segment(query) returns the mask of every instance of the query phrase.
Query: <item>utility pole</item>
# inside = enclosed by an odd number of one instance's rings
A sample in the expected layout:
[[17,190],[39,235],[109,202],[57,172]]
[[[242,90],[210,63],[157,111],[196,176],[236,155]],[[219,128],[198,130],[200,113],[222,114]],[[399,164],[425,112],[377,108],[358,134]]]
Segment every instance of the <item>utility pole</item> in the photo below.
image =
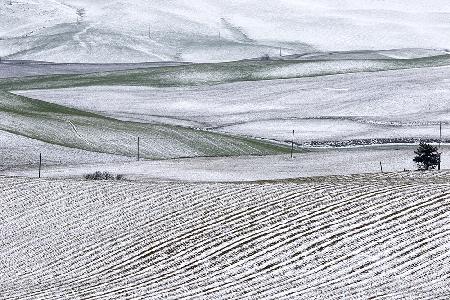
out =
[[39,170],[38,177],[41,178],[41,173],[42,159],[42,155],[40,152],[39,159]]
[[293,158],[294,146],[295,132],[295,130],[293,130],[292,142],[291,149],[291,159]]
[[383,166],[381,161],[380,164],[381,173],[385,173],[383,171]]
[[282,56],[282,49],[280,45],[279,50],[279,54],[281,58]]
[[[441,147],[442,139],[442,122],[440,122],[440,131],[439,146],[439,151],[440,151]],[[442,152],[440,152],[439,153],[439,157],[438,168],[439,172],[441,169],[441,156]]]
[[140,161],[140,137],[138,137],[137,146],[137,160]]

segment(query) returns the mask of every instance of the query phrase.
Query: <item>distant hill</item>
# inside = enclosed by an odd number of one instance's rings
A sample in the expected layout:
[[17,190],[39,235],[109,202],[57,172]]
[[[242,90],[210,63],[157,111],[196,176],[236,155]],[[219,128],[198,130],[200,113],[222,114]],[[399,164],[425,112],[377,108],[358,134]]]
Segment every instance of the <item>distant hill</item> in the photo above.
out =
[[[339,1],[339,5],[330,0],[281,1],[258,0],[239,1],[199,0],[194,1],[180,0],[167,1],[159,0],[102,0],[94,1],[72,0],[21,0],[0,2],[0,55],[9,59],[25,59],[61,62],[81,62],[88,63],[162,61],[216,62],[252,58],[265,55],[276,56],[299,55],[324,51],[344,51],[415,48],[443,49],[450,48],[450,6],[443,0],[415,1],[399,0],[394,4],[379,0],[351,0]],[[77,9],[83,8],[86,12],[84,17],[77,16]]]

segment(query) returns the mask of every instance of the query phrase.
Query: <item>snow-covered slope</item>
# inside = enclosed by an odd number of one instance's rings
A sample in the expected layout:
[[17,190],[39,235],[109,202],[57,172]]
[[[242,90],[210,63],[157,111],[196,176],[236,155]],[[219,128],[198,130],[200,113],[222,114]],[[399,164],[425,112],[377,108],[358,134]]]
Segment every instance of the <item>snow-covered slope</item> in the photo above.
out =
[[[439,139],[439,122],[444,128],[442,137],[446,141],[450,139],[448,128],[450,121],[450,67],[438,67],[363,73],[356,73],[265,81],[247,81],[213,85],[162,88],[134,86],[100,86],[59,89],[30,90],[17,93],[28,97],[96,113],[124,120],[131,120],[141,122],[155,122],[213,129],[229,133],[287,141],[292,140],[292,129],[296,131],[295,140],[301,143],[310,142],[351,141],[364,140],[376,143],[375,138],[387,142],[410,142],[415,139]],[[280,65],[279,69],[266,70],[267,73],[287,74],[305,67],[305,64]],[[333,65],[327,64],[330,71]]]
[[118,71],[125,70],[131,70],[162,67],[184,65],[184,63],[178,62],[154,62],[142,63],[100,64],[87,63],[87,64],[55,63],[41,62],[37,61],[11,60],[4,60],[0,65],[0,79],[3,78],[35,76],[45,75],[78,74],[83,74]]
[[292,299],[369,299],[377,296],[381,299],[447,299],[450,292],[448,281],[450,258],[450,204],[449,173],[412,173],[320,178],[297,183],[239,184],[130,183],[126,182],[95,183],[82,181],[38,180],[1,178],[0,184],[0,298],[5,299]]
[[[354,0],[339,1],[325,0],[279,1],[259,0],[239,1],[199,0],[195,1],[179,0],[168,1],[158,0],[149,1],[137,0],[88,1],[84,0],[14,0],[11,6],[5,0],[0,5],[0,55],[18,59],[31,59],[64,62],[126,62],[176,60],[199,61],[220,61],[256,57],[266,54],[279,55],[280,47],[283,55],[314,52],[318,50],[347,50],[413,48],[450,48],[450,38],[448,34],[450,27],[450,7],[445,0],[415,1],[400,0],[393,3],[377,0],[358,1]],[[85,8],[86,16],[77,24],[76,8]]]
[[[154,181],[199,182],[246,182],[266,180],[277,180],[318,176],[342,175],[380,173],[380,161],[384,172],[401,172],[405,170],[416,170],[417,166],[412,160],[417,145],[406,146],[400,145],[387,146],[311,149],[307,152],[295,153],[292,159],[289,154],[264,156],[214,157],[188,158],[164,160],[142,161],[118,159],[114,157],[108,157],[109,161],[103,161],[98,157],[81,156],[81,161],[74,156],[74,152],[48,151],[43,155],[45,159],[41,174],[45,178],[81,178],[86,174],[91,174],[100,170],[115,174],[122,174],[127,180],[145,182]],[[38,178],[38,167],[36,154],[23,157],[9,156],[5,153],[0,152],[0,160],[6,161],[7,169],[3,170],[2,175]],[[450,170],[450,145],[444,145],[440,148],[441,154],[441,166],[443,170]],[[63,157],[61,162],[52,160],[55,154]],[[24,150],[31,148],[30,144],[23,143]],[[54,148],[52,144],[43,149]],[[17,136],[11,136],[10,141]]]
[[[4,173],[13,170],[19,170],[38,169],[39,155],[41,153],[44,167],[67,165],[76,165],[80,166],[84,165],[99,164],[103,165],[109,163],[115,162],[116,163],[134,160],[136,159],[123,156],[113,155],[66,147],[49,143],[0,130],[0,172]],[[32,174],[37,175],[37,171]]]
[[246,138],[232,136],[177,126],[167,126],[160,124],[146,124],[131,122],[123,122],[115,119],[101,117],[97,115],[64,107],[13,95],[6,92],[0,91],[0,130],[31,138],[52,144],[89,151],[125,156],[135,156],[137,138],[141,137],[140,150],[141,158],[156,159],[163,159],[179,157],[257,155],[287,153],[289,148],[283,146]]

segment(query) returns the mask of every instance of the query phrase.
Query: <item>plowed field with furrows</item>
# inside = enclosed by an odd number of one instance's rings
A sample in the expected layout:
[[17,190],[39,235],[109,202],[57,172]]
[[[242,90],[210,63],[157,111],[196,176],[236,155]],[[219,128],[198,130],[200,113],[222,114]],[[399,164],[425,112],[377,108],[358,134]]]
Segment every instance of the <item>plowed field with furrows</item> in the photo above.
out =
[[96,182],[0,178],[0,299],[449,299],[450,292],[450,172],[428,174],[412,173],[347,176],[260,183],[168,183]]

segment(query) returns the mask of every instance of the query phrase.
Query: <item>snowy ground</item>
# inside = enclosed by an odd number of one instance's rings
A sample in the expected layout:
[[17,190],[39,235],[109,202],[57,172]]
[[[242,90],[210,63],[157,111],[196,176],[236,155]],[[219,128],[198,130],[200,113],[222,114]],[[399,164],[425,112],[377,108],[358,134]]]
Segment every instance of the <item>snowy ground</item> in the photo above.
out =
[[97,113],[121,119],[142,122],[156,122],[212,129],[224,132],[286,141],[292,139],[292,130],[296,130],[295,142],[324,141],[382,138],[439,138],[439,121],[444,123],[443,138],[450,139],[450,132],[447,127],[450,120],[450,68],[446,67],[430,68],[324,76],[286,80],[256,81],[204,86],[160,88],[124,86],[90,87],[64,89],[20,91],[15,93],[29,97]]
[[[16,86],[28,89],[14,92],[43,102],[1,92],[0,126],[5,130],[51,143],[92,151],[135,157],[137,137],[141,138],[141,158],[158,159],[215,156],[220,158],[184,159],[122,164],[92,161],[91,165],[66,163],[46,166],[46,177],[78,176],[98,170],[124,174],[132,179],[215,181],[274,179],[321,175],[378,172],[380,161],[384,163],[385,171],[397,171],[414,168],[411,161],[414,148],[419,139],[439,139],[439,122],[443,124],[443,140],[448,143],[450,72],[450,67],[424,67],[412,69],[356,73],[277,80],[243,81],[223,84],[219,75],[217,84],[201,83],[200,76],[211,81],[211,74],[223,72],[231,76],[231,81],[242,78],[231,73],[249,70],[249,74],[256,74],[280,68],[279,72],[286,75],[286,68],[308,68],[310,62],[260,64],[252,62],[240,62],[231,64],[209,65],[195,65],[124,72],[61,77],[8,79],[2,81],[3,90]],[[291,141],[293,128],[296,132],[294,140],[297,144],[314,145],[343,145],[365,143],[413,143],[406,151],[393,148],[362,148],[304,154],[294,162],[286,158],[290,149],[259,142],[258,139],[242,139],[239,135],[282,141]],[[131,77],[134,84],[151,86],[86,86],[98,81],[119,83]],[[35,168],[13,170],[9,167],[10,175],[36,175]],[[76,88],[36,90],[35,88],[54,84],[66,86],[83,85]],[[334,63],[346,65],[350,62],[341,60]],[[212,130],[232,135],[216,135]],[[271,155],[265,158],[248,155]],[[180,86],[183,79],[189,86]],[[230,155],[243,157],[223,158]]]
[[[380,162],[382,162],[384,172],[397,172],[407,170],[416,170],[416,166],[413,161],[415,146],[398,146],[359,147],[343,149],[330,149],[312,150],[307,153],[296,153],[292,160],[289,154],[273,156],[252,156],[178,159],[153,161],[131,161],[122,162],[118,161],[78,165],[68,164],[52,166],[45,162],[42,172],[43,177],[50,178],[81,178],[83,175],[97,171],[107,171],[114,174],[123,174],[127,179],[142,181],[166,181],[213,182],[246,181],[285,179],[316,176],[357,174],[362,173],[380,173]],[[37,177],[36,165],[27,169],[13,170],[2,173],[11,176]],[[442,169],[450,169],[450,147],[446,145],[441,148],[442,153]]]
[[[0,299],[58,300],[63,299],[359,299],[448,299],[450,266],[450,71],[450,7],[447,0],[412,1],[334,0],[251,0],[247,1],[187,0],[23,0],[0,3],[0,229]],[[442,172],[412,172],[417,139],[438,139],[440,122],[443,126]],[[289,140],[304,144],[366,140],[415,140],[408,146],[398,144],[364,147],[297,149],[291,159]],[[81,181],[82,175],[100,170],[124,175],[126,180],[103,182]],[[178,66],[131,62],[156,61],[219,62],[242,59],[248,60],[218,64],[193,64]],[[54,64],[5,60],[18,59],[67,62],[123,62],[127,64]],[[40,152],[43,158],[42,179],[36,179]],[[77,20],[76,9],[86,8],[86,16]],[[136,162],[138,136],[141,160]],[[271,55],[271,61],[261,61],[264,54]]]
[[448,281],[450,258],[450,198],[449,173],[407,173],[328,177],[313,180],[259,184],[216,184],[100,182],[0,178],[0,298],[5,299],[245,299],[366,299],[376,297],[386,299],[447,299],[450,292]]
[[3,60],[0,64],[0,78],[2,78],[48,75],[61,74],[83,74],[99,72],[106,72],[124,70],[128,70],[145,68],[180,65],[182,63],[170,62],[153,63],[121,64],[62,64],[31,61],[8,61]]
[[66,166],[71,165],[76,165],[80,167],[95,164],[108,164],[113,162],[118,163],[132,160],[132,158],[122,156],[86,151],[52,144],[10,133],[0,130],[0,172],[3,173],[13,170],[26,170],[33,169],[37,170],[39,162],[39,154],[42,154],[43,164],[49,166],[62,165]]
[[[60,62],[129,62],[183,60],[198,62],[215,62],[257,57],[267,54],[277,57],[280,46],[283,55],[312,53],[318,51],[400,49],[407,48],[450,49],[450,39],[447,33],[450,28],[449,15],[450,11],[447,0],[403,0],[394,2],[347,0],[338,4],[331,0],[276,1],[266,0],[236,1],[200,0],[190,2],[183,0],[166,1],[162,0],[107,0],[88,1],[84,0],[14,0],[10,6],[7,1],[0,2],[0,55],[16,59],[46,60]],[[81,19],[76,16],[77,8],[84,8],[87,14]],[[404,52],[393,56],[406,57]]]
[[142,158],[155,159],[208,156],[258,155],[286,153],[290,151],[286,145],[281,145],[253,139],[228,135],[183,127],[158,124],[147,124],[132,122],[126,122],[49,103],[30,99],[0,91],[0,130],[5,131],[49,143],[84,150],[126,156],[136,157],[138,138],[140,138],[140,153]]

